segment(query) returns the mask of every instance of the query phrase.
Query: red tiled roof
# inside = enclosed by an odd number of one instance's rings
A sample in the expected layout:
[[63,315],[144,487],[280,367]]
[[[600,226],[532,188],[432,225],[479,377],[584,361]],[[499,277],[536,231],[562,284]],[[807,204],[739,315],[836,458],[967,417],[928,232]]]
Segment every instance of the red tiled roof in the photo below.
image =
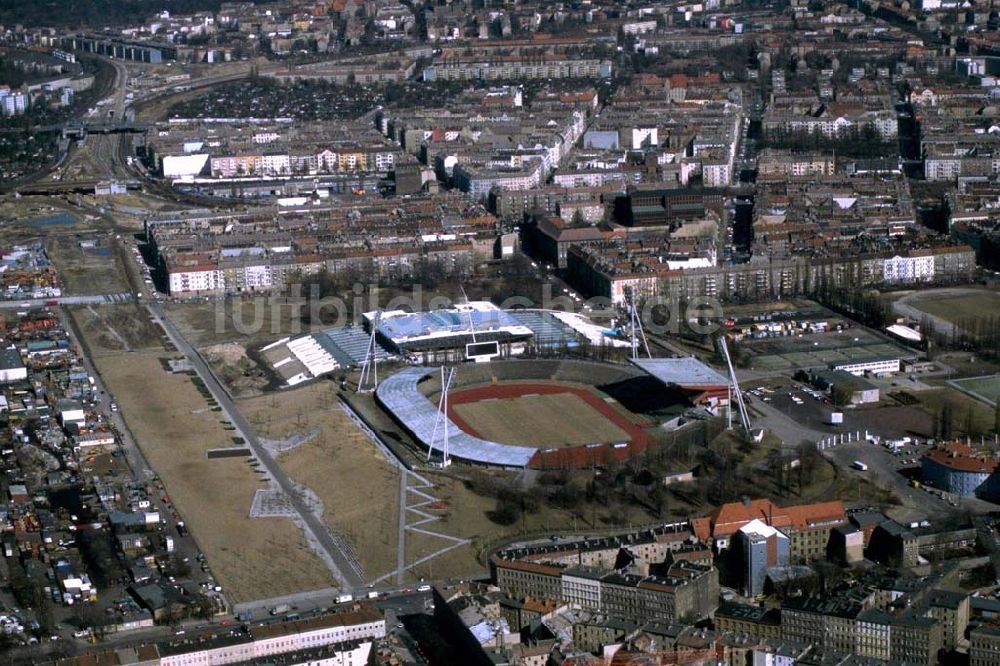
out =
[[788,513],[793,527],[802,530],[809,529],[815,526],[827,526],[831,523],[839,524],[846,520],[845,509],[841,500],[810,504],[787,507],[783,510]]
[[542,615],[549,613],[558,608],[559,604],[556,600],[546,599],[528,596],[522,604],[522,608],[529,611],[544,614]]
[[699,539],[705,541],[714,537],[727,536],[733,534],[745,525],[755,519],[759,519],[769,525],[779,528],[793,528],[801,530],[823,527],[842,522],[846,519],[843,503],[838,501],[802,505],[783,508],[766,499],[725,504],[706,516],[692,520],[692,528]]
[[990,473],[996,469],[998,464],[996,459],[980,454],[970,447],[959,442],[955,442],[931,448],[922,458],[930,460],[937,464],[957,471],[973,473]]

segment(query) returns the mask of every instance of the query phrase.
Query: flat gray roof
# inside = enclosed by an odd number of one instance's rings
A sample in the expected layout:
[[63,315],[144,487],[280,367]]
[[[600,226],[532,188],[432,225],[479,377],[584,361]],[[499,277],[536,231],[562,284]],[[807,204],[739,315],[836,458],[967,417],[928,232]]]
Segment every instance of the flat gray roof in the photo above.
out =
[[730,382],[725,376],[693,357],[684,357],[680,358],[644,358],[632,359],[632,363],[647,373],[665,384],[675,384],[681,386],[699,386],[712,385],[727,386]]
[[18,350],[13,348],[6,348],[4,349],[0,349],[0,369],[8,370],[9,369],[16,369],[25,367]]

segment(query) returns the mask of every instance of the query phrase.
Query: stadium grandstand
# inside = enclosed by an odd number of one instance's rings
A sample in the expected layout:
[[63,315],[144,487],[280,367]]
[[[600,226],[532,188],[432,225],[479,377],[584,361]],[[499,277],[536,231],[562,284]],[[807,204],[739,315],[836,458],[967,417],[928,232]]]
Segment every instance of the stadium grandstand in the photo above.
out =
[[[378,340],[384,347],[401,355],[422,355],[425,361],[437,361],[464,358],[465,345],[475,342],[497,341],[504,356],[520,355],[526,351],[528,342],[535,336],[535,332],[508,312],[487,301],[475,301],[449,308],[423,312],[409,312],[400,310],[382,311],[376,328]],[[370,329],[376,317],[376,312],[364,313],[366,325]],[[460,349],[462,356],[455,356]]]
[[643,358],[631,359],[633,364],[665,387],[679,389],[684,392],[692,404],[705,407],[715,414],[720,406],[728,405],[730,382],[728,378],[704,363],[693,357],[680,357],[676,358]]
[[551,312],[543,310],[509,310],[510,316],[528,328],[533,332],[535,349],[539,351],[564,349],[570,350],[578,347],[580,343],[576,331],[568,326]]
[[[356,367],[364,362],[369,342],[369,335],[357,327],[325,329],[293,338],[283,338],[262,348],[259,352],[274,372],[286,385],[291,386],[325,375],[338,369]],[[376,355],[379,361],[390,359],[390,355],[384,348],[376,347]]]
[[[435,443],[435,428],[438,418],[437,406],[421,393],[417,385],[437,368],[410,367],[389,377],[377,387],[376,396],[379,402],[423,447],[428,448]],[[527,467],[537,452],[536,448],[508,445],[481,439],[465,432],[448,418],[443,425],[447,429],[450,455],[461,460],[494,466],[517,468]],[[442,426],[438,424],[438,441],[443,439]]]

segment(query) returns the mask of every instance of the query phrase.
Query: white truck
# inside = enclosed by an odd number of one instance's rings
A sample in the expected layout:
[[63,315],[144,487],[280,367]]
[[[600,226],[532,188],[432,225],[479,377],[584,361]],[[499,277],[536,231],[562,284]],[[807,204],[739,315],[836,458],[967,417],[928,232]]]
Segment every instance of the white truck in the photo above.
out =
[[854,460],[851,466],[855,469],[861,471],[866,471],[869,469],[867,464],[857,460]]

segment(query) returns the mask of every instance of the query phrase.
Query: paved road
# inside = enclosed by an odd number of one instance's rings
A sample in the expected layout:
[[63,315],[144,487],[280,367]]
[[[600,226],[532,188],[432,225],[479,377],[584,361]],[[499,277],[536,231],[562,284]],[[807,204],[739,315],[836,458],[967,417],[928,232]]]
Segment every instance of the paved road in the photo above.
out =
[[327,556],[325,560],[332,573],[341,586],[347,589],[360,588],[364,583],[360,575],[356,573],[350,560],[341,549],[328,529],[309,508],[299,495],[294,483],[290,480],[271,455],[259,441],[250,425],[233,403],[227,392],[201,357],[187,342],[166,315],[162,306],[158,304],[148,304],[147,308],[153,316],[163,327],[166,333],[178,350],[183,353],[219,405],[274,481],[289,499],[292,506],[299,516],[301,524],[313,542],[318,544]]

